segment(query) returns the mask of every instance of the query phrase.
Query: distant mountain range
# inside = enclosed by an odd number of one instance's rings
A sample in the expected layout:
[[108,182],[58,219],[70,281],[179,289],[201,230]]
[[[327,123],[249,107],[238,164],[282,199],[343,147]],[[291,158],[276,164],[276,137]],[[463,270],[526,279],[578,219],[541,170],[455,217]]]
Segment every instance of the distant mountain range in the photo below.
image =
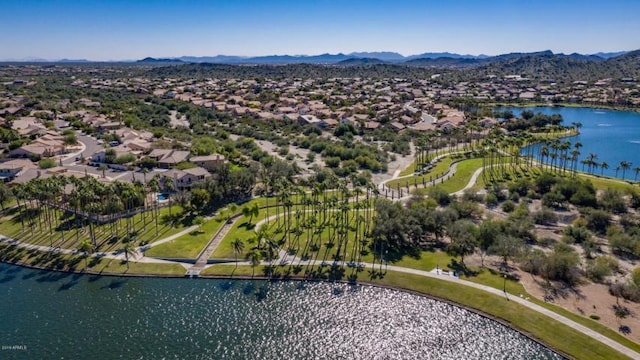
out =
[[[222,55],[197,57],[191,56],[157,58],[149,57],[135,61],[107,61],[114,62],[149,64],[172,64],[195,63],[230,64],[324,64],[347,65],[396,64],[405,64],[409,66],[445,68],[470,68],[487,65],[512,59],[518,59],[528,57],[555,57],[559,58],[593,62],[602,61],[619,57],[629,53],[628,51],[588,54],[555,54],[549,50],[544,51],[527,53],[509,53],[495,56],[460,54],[445,52],[431,52],[407,56],[394,52],[360,52],[331,54],[327,53],[316,55],[273,55],[249,57]],[[19,60],[7,60],[7,62],[48,62],[71,63],[87,63],[92,61],[81,59],[49,60],[38,58],[27,58]]]
[[[340,53],[336,54],[304,55],[273,55],[253,57],[230,56],[222,55],[207,57],[198,57],[186,56],[160,59],[152,58],[146,58],[136,62],[141,63],[203,63],[226,64],[322,64],[355,65],[387,63],[404,64],[415,66],[453,67],[466,67],[483,65],[512,58],[517,58],[530,55],[556,55],[548,49],[547,51],[528,53],[512,53],[495,56],[460,54],[445,52],[432,52],[407,56],[394,52],[356,52],[348,54]],[[577,59],[604,60],[625,54],[625,51],[610,53],[601,53],[585,55],[576,53],[568,55],[556,54],[560,56],[566,56]]]

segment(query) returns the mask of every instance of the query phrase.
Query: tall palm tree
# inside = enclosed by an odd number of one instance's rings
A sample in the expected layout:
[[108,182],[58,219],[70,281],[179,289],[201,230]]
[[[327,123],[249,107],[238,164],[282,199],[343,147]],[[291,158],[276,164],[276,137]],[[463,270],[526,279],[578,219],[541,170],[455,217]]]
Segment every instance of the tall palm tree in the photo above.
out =
[[608,169],[609,167],[608,163],[606,161],[602,161],[600,164],[601,174],[602,177],[603,175],[604,170]]
[[627,161],[624,161],[624,160],[620,162],[619,165],[622,170],[622,178],[625,179],[625,175],[626,171],[630,169],[632,165],[632,163]]
[[129,256],[134,256],[135,254],[135,247],[132,241],[126,241],[123,245],[122,252],[125,256],[125,261],[127,269],[128,271],[129,269]]
[[[174,179],[170,177],[164,177],[164,186],[165,190],[173,192],[174,191],[175,183]],[[168,194],[169,206],[169,216],[171,216],[172,198],[171,194]]]
[[258,248],[254,246],[247,254],[247,259],[250,263],[252,268],[252,278],[254,277],[255,271],[255,267],[260,264],[261,258],[261,254]]
[[640,172],[640,166],[638,166],[633,169],[635,173],[634,181],[637,181],[638,176]]
[[244,244],[242,240],[238,238],[235,238],[231,243],[232,248],[235,255],[236,265],[236,269],[238,265],[238,255],[242,253],[244,249]]
[[159,191],[159,179],[157,175],[153,177],[152,178],[148,184],[150,190],[153,194],[154,210],[153,208],[152,212],[154,215],[155,220],[156,236],[158,235],[158,211],[157,194]]
[[94,248],[92,244],[86,239],[85,239],[79,244],[78,248],[82,253],[83,251],[83,255],[85,262],[85,269],[88,268],[87,259],[87,258],[91,252],[92,253]]

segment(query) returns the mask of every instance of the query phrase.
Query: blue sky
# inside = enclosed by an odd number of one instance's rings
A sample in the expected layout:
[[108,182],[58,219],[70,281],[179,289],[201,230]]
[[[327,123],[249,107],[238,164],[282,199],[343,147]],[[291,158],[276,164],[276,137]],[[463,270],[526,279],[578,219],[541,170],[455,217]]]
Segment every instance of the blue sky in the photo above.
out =
[[404,55],[441,51],[491,55],[509,52],[549,50],[563,53],[632,50],[640,48],[640,0],[595,1],[591,0],[496,0],[273,0],[210,0],[155,1],[151,0],[0,0],[0,8],[3,15],[0,24],[0,59],[19,59],[30,57],[53,59],[66,58],[100,60],[138,59],[144,57],[202,56],[222,54],[230,55],[311,54],[363,51],[395,51]]

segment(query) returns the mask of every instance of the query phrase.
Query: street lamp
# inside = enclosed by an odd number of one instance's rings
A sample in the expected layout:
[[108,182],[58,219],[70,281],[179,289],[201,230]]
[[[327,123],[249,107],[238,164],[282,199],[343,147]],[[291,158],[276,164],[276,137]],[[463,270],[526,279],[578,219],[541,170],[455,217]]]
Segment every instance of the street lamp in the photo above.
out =
[[503,287],[503,291],[506,295],[506,285],[507,275],[505,274],[503,275],[504,279]]

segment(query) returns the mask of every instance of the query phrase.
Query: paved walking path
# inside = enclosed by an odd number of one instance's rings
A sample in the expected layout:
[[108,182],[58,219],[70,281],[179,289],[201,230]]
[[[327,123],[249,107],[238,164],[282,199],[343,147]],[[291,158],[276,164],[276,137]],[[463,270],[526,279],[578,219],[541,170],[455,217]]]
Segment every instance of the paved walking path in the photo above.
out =
[[223,225],[212,237],[198,257],[194,265],[190,267],[187,271],[186,276],[193,277],[191,276],[197,277],[207,264],[207,262],[210,257],[222,241],[226,235],[235,224],[240,217],[241,216],[237,216],[231,219],[233,221],[226,221]]
[[[5,242],[23,249],[32,250],[57,254],[76,255],[80,255],[84,253],[82,251],[57,247],[53,247],[26,243],[10,238],[0,234],[0,242]],[[134,254],[129,255],[129,260],[146,263],[175,263],[173,262],[144,256],[138,248],[134,250]],[[88,257],[99,258],[105,258],[122,260],[126,259],[125,254],[117,250],[112,252],[97,252],[88,254]]]
[[472,175],[472,176],[469,181],[465,186],[464,188],[458,191],[451,194],[452,195],[457,195],[455,196],[463,195],[465,191],[476,185],[477,179],[481,174],[488,166],[484,166],[477,169]]

